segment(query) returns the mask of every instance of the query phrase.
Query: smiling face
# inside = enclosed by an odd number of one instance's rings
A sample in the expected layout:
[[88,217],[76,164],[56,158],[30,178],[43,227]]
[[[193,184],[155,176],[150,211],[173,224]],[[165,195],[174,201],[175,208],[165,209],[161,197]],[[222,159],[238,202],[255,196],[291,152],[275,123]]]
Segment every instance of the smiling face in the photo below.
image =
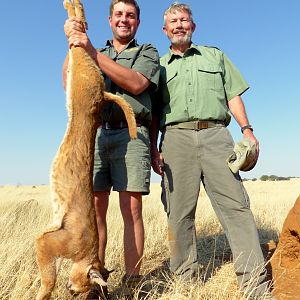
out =
[[109,21],[113,34],[114,39],[123,44],[127,44],[131,40],[134,38],[136,32],[140,22],[135,6],[130,4],[126,4],[122,2],[119,2],[114,5],[110,18],[109,16]]
[[168,12],[165,16],[165,23],[163,29],[164,32],[172,43],[172,46],[178,47],[179,46],[184,46],[189,47],[191,43],[192,35],[196,27],[188,11],[184,10],[175,10]]

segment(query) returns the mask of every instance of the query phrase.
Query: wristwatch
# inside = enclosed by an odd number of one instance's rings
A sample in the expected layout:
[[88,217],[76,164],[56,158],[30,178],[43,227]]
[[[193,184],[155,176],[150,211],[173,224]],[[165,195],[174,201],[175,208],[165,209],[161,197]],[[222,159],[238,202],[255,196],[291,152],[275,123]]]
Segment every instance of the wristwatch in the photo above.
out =
[[242,127],[241,128],[241,132],[244,133],[244,130],[249,129],[253,132],[253,129],[251,125],[246,125]]

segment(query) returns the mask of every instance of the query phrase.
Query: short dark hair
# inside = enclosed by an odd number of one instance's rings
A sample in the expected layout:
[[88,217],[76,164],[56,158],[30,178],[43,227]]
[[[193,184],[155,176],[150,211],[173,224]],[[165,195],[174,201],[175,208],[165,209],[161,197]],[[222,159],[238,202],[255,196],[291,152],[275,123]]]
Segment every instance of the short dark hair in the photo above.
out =
[[114,5],[121,2],[125,4],[130,4],[134,6],[136,10],[137,14],[137,18],[139,21],[140,17],[140,10],[139,6],[135,0],[112,0],[110,6],[110,15],[111,17],[113,12],[114,6]]

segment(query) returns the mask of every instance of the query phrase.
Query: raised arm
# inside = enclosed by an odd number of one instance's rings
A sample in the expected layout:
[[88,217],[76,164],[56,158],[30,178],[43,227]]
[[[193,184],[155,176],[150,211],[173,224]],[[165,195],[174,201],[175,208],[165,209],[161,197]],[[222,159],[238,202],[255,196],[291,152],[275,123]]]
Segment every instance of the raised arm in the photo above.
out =
[[[87,52],[95,61],[103,72],[114,81],[117,85],[131,93],[135,95],[139,94],[145,90],[150,84],[150,80],[140,73],[133,70],[129,68],[123,66],[117,63],[105,55],[97,51],[92,44],[88,36],[82,23],[76,17],[70,17],[65,23],[64,27],[65,33],[68,39],[69,47],[76,46],[83,47]],[[64,82],[66,79],[67,70],[68,62],[68,58],[67,56],[63,66],[63,76]]]

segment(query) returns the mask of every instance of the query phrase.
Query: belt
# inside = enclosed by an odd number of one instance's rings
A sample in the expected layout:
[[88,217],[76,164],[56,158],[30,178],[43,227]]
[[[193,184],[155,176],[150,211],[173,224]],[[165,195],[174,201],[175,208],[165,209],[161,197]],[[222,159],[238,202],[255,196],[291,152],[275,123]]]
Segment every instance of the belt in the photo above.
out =
[[192,121],[176,123],[168,124],[166,127],[166,129],[176,128],[180,129],[199,130],[216,127],[225,127],[225,123],[223,121],[213,120],[206,121],[202,120],[197,120],[199,121]]
[[[118,129],[127,128],[128,126],[127,122],[125,121],[120,121],[116,122],[102,122],[99,126],[100,128],[108,130]],[[136,126],[139,127],[144,126],[148,127],[145,122],[144,122],[137,120],[136,121]]]

